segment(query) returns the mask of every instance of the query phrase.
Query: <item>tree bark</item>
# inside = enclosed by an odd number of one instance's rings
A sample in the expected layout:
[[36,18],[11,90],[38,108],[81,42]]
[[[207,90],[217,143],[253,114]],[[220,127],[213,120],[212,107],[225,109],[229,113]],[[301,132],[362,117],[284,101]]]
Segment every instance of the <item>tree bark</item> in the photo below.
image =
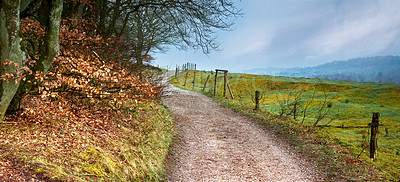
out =
[[[19,18],[20,14],[20,0],[1,0],[0,5],[0,40],[1,58],[0,67],[1,77],[7,73],[15,73],[19,67],[12,65],[5,66],[4,63],[8,60],[21,66],[23,66],[24,62],[24,55],[21,49],[20,20]],[[15,80],[18,78],[13,78],[5,80],[0,79],[0,121],[3,120],[7,109],[18,88],[19,82]]]
[[143,53],[144,43],[143,38],[144,40],[142,29],[142,22],[141,18],[139,14],[135,14],[135,19],[137,23],[137,38],[136,43],[137,41],[135,48],[135,55],[136,63],[137,67],[141,68],[143,65]]
[[116,0],[116,1],[113,8],[113,12],[112,16],[111,21],[107,29],[107,32],[105,36],[107,37],[111,37],[116,31],[116,25],[117,21],[120,17],[121,12],[120,9],[121,4],[121,0]]
[[63,0],[46,0],[49,1],[49,8],[50,10],[48,22],[46,22],[45,48],[43,53],[42,53],[38,63],[40,67],[42,67],[43,68],[38,71],[43,71],[45,74],[52,65],[53,61],[59,50],[59,31],[62,9],[63,11]]
[[106,17],[109,16],[109,10],[110,12],[108,5],[108,0],[96,0],[94,5],[95,7],[95,20],[97,25],[97,29],[101,35],[105,35],[106,33]]
[[[46,2],[42,2],[42,9],[47,10],[44,16],[48,16],[43,20],[45,20],[44,24],[46,27],[46,33],[44,41],[44,45],[40,51],[41,56],[40,57],[36,64],[32,69],[33,72],[39,71],[45,74],[52,65],[53,61],[59,50],[59,31],[62,9],[63,11],[63,0],[46,0]],[[12,99],[12,100],[7,107],[9,112],[15,111],[19,109],[19,104],[22,98],[26,95],[27,91],[34,89],[33,84],[22,81],[18,88],[17,93]],[[27,75],[27,80],[33,81],[35,75]]]

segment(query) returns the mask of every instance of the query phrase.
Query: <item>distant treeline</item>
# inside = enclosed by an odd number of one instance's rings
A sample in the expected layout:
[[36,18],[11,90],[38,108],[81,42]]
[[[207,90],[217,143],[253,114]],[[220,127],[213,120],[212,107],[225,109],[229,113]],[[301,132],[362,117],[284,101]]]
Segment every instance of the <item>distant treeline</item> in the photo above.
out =
[[336,61],[328,63],[313,67],[299,68],[292,68],[273,74],[279,76],[304,77],[319,78],[337,80],[345,80],[361,82],[372,82],[381,83],[396,84],[400,84],[400,56],[376,56],[374,57],[358,58],[350,59],[346,61]]
[[381,72],[377,73],[370,73],[366,74],[360,73],[338,73],[323,75],[317,75],[312,77],[317,78],[335,80],[344,80],[360,82],[374,82],[379,83],[396,84],[400,84],[400,72],[394,72],[384,73]]

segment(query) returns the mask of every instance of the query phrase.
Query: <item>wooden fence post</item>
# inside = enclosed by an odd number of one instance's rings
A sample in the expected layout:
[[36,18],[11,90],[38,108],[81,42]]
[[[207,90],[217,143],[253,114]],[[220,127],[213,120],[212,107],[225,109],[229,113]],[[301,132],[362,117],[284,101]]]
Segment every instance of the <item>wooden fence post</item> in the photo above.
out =
[[177,80],[177,76],[179,73],[179,66],[176,66],[175,77]]
[[183,86],[186,86],[186,84],[188,76],[188,71],[186,71],[185,81]]
[[255,106],[255,110],[259,110],[259,103],[260,95],[260,91],[256,90],[255,93],[255,103],[256,101]]
[[229,82],[227,85],[228,88],[232,99],[234,99],[234,97],[231,89],[229,85]]
[[370,158],[373,160],[375,160],[375,156],[377,145],[377,141],[376,136],[378,131],[379,123],[379,117],[380,113],[378,112],[377,112],[373,113],[373,114],[371,126],[371,131],[370,148]]
[[202,92],[203,91],[204,93],[206,86],[206,85],[210,77],[210,75],[208,75],[204,84]]
[[216,96],[216,92],[217,80],[218,71],[216,69],[215,76],[214,89],[214,98]]
[[196,64],[194,64],[194,76],[193,83],[192,90],[194,90],[196,77]]
[[228,76],[228,71],[224,71],[224,90],[223,97],[226,98],[227,97],[226,94],[227,96],[226,92],[227,94],[227,90]]

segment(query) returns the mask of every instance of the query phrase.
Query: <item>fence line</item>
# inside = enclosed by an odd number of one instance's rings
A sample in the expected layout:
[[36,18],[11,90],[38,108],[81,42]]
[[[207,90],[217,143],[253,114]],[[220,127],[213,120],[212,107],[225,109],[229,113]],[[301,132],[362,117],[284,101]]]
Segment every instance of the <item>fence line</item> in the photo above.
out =
[[[331,127],[347,129],[348,128],[371,128],[371,135],[369,147],[370,149],[370,156],[369,156],[372,160],[376,160],[377,138],[378,129],[379,125],[379,116],[380,116],[379,112],[375,112],[377,113],[373,113],[372,122],[367,126],[349,126],[319,125],[315,127]],[[214,86],[213,95],[215,98],[217,90],[217,86],[218,72],[224,72],[224,84],[223,97],[227,99],[226,93],[228,88],[232,99],[235,99],[233,95],[232,91],[228,82],[228,70],[215,69]],[[188,77],[188,70],[194,70],[192,90],[194,90],[196,78],[197,69],[197,65],[192,63],[187,63],[182,65],[182,72],[186,72],[184,85],[185,87]],[[261,92],[256,89],[254,97],[255,101],[255,105],[254,109],[259,110],[260,108]],[[213,73],[212,69],[210,74],[208,75],[203,86],[202,91],[204,92],[208,82],[210,78]],[[179,66],[176,67],[175,78],[180,73]],[[386,129],[386,133],[388,133],[387,128]]]

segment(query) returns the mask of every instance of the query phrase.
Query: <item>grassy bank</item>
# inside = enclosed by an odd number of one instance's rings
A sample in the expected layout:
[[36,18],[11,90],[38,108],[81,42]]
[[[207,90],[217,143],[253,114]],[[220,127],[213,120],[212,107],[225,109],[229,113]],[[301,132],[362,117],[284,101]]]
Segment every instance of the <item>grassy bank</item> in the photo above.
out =
[[24,111],[8,117],[5,122],[0,124],[0,140],[1,158],[17,162],[30,172],[31,177],[42,178],[47,180],[66,181],[154,181],[160,179],[163,173],[163,160],[167,153],[172,131],[172,120],[168,111],[160,104],[156,102],[142,102],[134,103],[134,109],[120,110],[114,110],[109,107],[101,107],[101,102],[90,105],[82,103],[81,108],[67,107],[69,101],[53,101],[35,96],[29,96],[23,104]]
[[[256,118],[265,124],[277,128],[278,133],[286,132],[293,133],[283,136],[293,145],[312,156],[313,161],[319,161],[321,167],[333,178],[341,175],[348,180],[398,180],[400,176],[400,165],[395,161],[400,161],[400,140],[400,87],[391,85],[342,81],[321,80],[317,79],[278,77],[241,74],[229,74],[229,84],[236,99],[224,99],[216,97],[219,102],[242,113]],[[369,159],[368,145],[370,132],[367,126],[371,121],[372,112],[380,112],[380,120],[381,126],[378,135],[378,146],[377,157],[375,161]],[[177,76],[179,77],[170,81],[181,88],[192,89],[193,83],[193,72],[189,72],[185,87],[184,85],[186,74]],[[206,72],[197,72],[194,90],[202,91],[205,80],[210,73]],[[260,103],[261,111],[254,111],[253,99],[255,90],[261,91],[262,98]],[[211,96],[213,92],[214,77],[212,74],[204,92]],[[223,89],[223,76],[217,78],[217,96],[221,96]],[[347,127],[366,127],[364,128],[345,128]]]

